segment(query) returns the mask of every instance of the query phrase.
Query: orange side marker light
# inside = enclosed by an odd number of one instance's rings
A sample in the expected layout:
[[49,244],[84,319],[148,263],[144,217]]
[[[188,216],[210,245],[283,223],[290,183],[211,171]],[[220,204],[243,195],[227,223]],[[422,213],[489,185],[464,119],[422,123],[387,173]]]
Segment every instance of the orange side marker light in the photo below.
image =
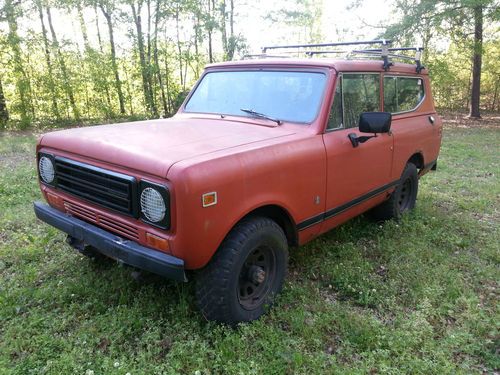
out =
[[208,207],[217,204],[217,193],[215,192],[209,192],[211,193],[206,193],[202,195],[202,203],[203,207]]

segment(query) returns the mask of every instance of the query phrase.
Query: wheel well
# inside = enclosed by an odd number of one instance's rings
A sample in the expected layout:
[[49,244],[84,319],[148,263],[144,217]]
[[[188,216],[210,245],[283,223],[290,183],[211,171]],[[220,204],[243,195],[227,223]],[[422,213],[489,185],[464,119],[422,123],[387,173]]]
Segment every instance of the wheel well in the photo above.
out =
[[412,155],[408,161],[408,163],[413,163],[418,169],[422,169],[424,166],[424,159],[421,153],[416,153]]
[[246,215],[242,219],[247,218],[251,216],[260,216],[267,217],[275,221],[283,230],[290,246],[298,246],[298,235],[295,223],[287,211],[281,207],[276,205],[268,205],[266,206],[260,207],[252,211]]

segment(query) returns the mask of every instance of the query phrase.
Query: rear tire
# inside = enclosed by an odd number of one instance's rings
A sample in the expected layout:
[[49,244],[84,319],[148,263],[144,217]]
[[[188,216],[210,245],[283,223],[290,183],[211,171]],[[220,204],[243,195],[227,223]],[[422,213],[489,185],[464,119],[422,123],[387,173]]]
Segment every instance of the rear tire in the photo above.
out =
[[393,219],[399,220],[404,213],[410,211],[415,207],[418,190],[418,178],[417,167],[412,163],[408,163],[405,168],[401,176],[400,181],[396,188],[389,198],[389,199],[385,201],[371,210],[370,214],[376,221],[383,221]]
[[264,314],[272,304],[275,297],[281,290],[287,270],[288,256],[288,246],[286,237],[281,227],[273,220],[263,217],[252,217],[242,221],[235,226],[225,239],[208,265],[197,274],[196,287],[196,297],[199,308],[206,319],[228,324],[233,326],[240,322],[252,321]]

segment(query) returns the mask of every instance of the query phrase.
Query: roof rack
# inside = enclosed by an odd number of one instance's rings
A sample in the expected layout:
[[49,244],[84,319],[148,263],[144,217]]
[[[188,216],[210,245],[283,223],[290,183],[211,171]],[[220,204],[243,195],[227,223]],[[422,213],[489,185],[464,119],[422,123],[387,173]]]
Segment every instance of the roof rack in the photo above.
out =
[[[424,68],[421,62],[422,47],[412,47],[388,48],[392,44],[392,40],[379,39],[381,40],[344,42],[308,44],[284,45],[268,46],[262,47],[262,54],[258,55],[250,55],[244,56],[244,58],[263,57],[285,57],[278,55],[271,56],[267,54],[267,50],[288,49],[299,49],[291,53],[304,53],[310,57],[323,54],[336,54],[343,53],[352,58],[353,55],[367,55],[381,57],[383,61],[383,68],[387,72],[393,64],[388,58],[393,58],[405,60],[411,60],[416,63],[416,70],[419,74]],[[381,48],[363,49],[356,49],[347,51],[335,50],[300,50],[302,49],[347,46],[377,45],[381,45]],[[415,57],[390,52],[403,52],[405,51],[415,51]],[[288,50],[283,53],[290,53]]]

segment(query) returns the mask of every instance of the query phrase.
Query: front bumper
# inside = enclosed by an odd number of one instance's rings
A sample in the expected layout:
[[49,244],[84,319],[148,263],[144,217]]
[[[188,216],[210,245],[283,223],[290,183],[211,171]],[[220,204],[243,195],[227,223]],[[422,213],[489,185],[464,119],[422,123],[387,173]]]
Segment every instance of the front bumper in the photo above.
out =
[[70,236],[91,246],[97,251],[109,257],[138,268],[178,281],[187,281],[184,268],[184,261],[180,259],[164,253],[142,246],[137,243],[112,234],[98,227],[71,216],[53,208],[46,204],[41,202],[34,202],[35,215],[41,220],[66,233]]

